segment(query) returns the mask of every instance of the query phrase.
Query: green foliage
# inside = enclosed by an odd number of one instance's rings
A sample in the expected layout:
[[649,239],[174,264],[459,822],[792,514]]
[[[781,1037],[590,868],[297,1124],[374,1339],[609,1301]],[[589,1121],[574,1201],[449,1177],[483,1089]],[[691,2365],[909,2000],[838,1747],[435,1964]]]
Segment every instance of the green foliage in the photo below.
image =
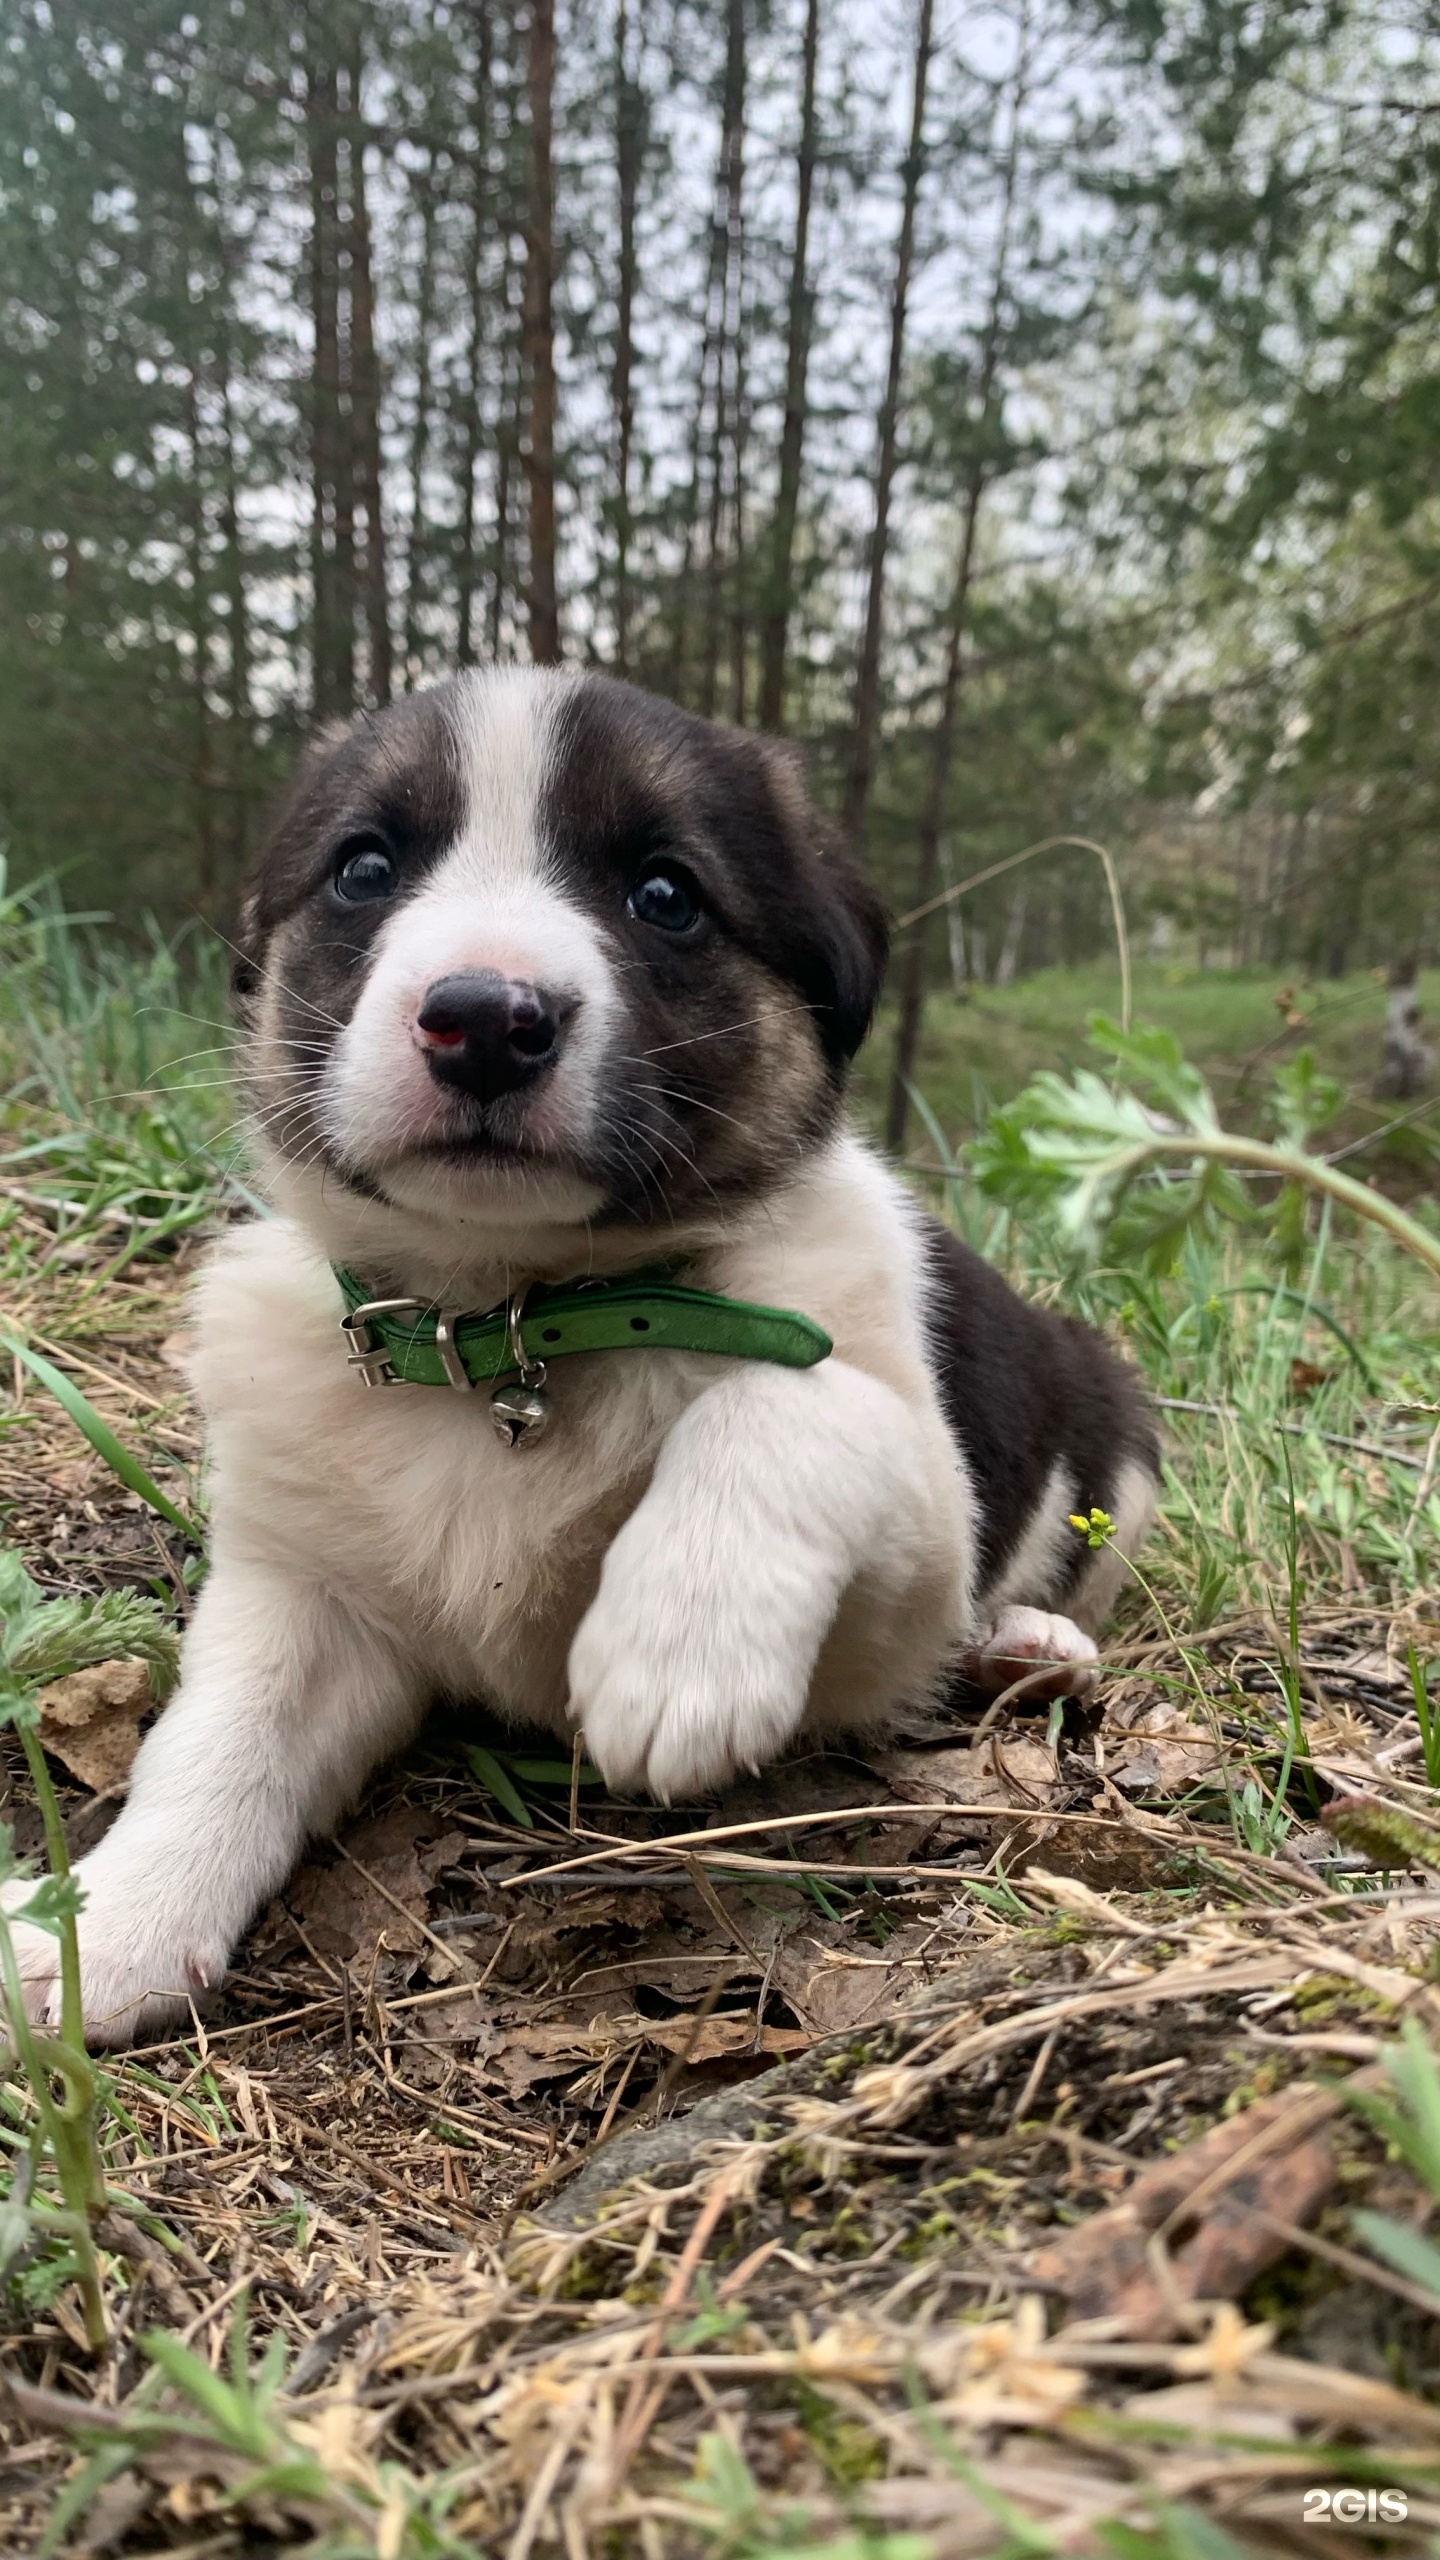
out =
[[244,2294],[231,2315],[226,2372],[215,2371],[179,2337],[151,2331],[139,2341],[151,2369],[120,2410],[90,2420],[79,2402],[73,2430],[90,2455],[64,2489],[49,2519],[41,2557],[55,2551],[109,2481],[177,2439],[214,2457],[222,2507],[242,2512],[250,2502],[289,2509],[318,2529],[306,2546],[316,2560],[354,2560],[383,2551],[387,2560],[471,2560],[474,2546],[457,2538],[445,2520],[460,2485],[442,2474],[420,2481],[395,2463],[354,2463],[352,2475],[340,2480],[282,2406],[288,2362],[284,2336],[274,2334],[257,2368],[251,2368]]
[[1369,2090],[1347,2089],[1346,2097],[1418,2176],[1436,2203],[1440,2206],[1440,2070],[1419,2025],[1412,2019],[1403,2021],[1399,2043],[1387,2049],[1383,2063],[1394,2094],[1394,2103]]
[[1407,1663],[1422,1746],[1423,1760],[1427,1781],[1432,1788],[1440,1789],[1440,1718],[1436,1715],[1430,1693],[1427,1676],[1412,1642],[1407,1649]]
[[[1416,2175],[1435,2205],[1440,2205],[1440,2067],[1417,2022],[1405,2019],[1399,2041],[1386,2049],[1384,2063],[1394,2100],[1347,2085],[1343,2095]],[[1369,2210],[1357,2210],[1352,2217],[1358,2232],[1378,2256],[1433,2296],[1440,2310],[1440,2247],[1415,2229]]]
[[[47,1603],[11,1551],[0,1549],[0,1720],[18,1731],[41,1813],[50,1868],[24,1899],[0,1910],[0,1983],[14,2056],[28,2094],[32,2125],[22,2184],[18,2174],[6,2202],[1,2274],[38,2238],[42,2247],[58,2237],[79,2284],[88,2340],[97,2349],[106,2341],[107,2324],[92,2225],[107,2203],[100,2148],[101,2084],[86,2049],[76,1922],[82,1899],[70,1875],[63,1823],[37,1733],[36,1690],[47,1681],[112,1655],[120,1643],[143,1657],[164,1686],[175,1676],[176,1641],[151,1602],[120,1593],[98,1602],[67,1597]],[[58,1942],[61,2017],[59,2035],[35,2029],[27,2018],[12,1929],[16,1920],[47,1930]],[[21,1880],[11,1829],[0,1824],[0,1887]],[[60,2192],[60,2205],[41,2200],[35,2188],[47,2160]]]
[[129,1451],[87,1398],[67,1374],[0,1323],[0,1341],[16,1360],[22,1362],[55,1398],[120,1482],[147,1503],[149,1507],[198,1546],[203,1545],[203,1533],[158,1487],[141,1462]]
[[128,1654],[145,1660],[157,1698],[167,1697],[178,1674],[178,1635],[155,1601],[125,1590],[113,1590],[93,1599],[71,1594],[45,1601],[12,1550],[0,1549],[0,1662],[7,1680],[24,1688],[39,1687],[72,1671]]
[[930,2537],[906,2532],[894,2533],[861,2525],[822,2542],[812,2540],[805,2508],[790,2503],[777,2513],[773,2502],[765,2497],[744,2458],[728,2437],[717,2431],[702,2436],[697,2452],[695,2478],[687,2490],[696,2525],[710,2537],[715,2560],[933,2560]]
[[[1146,1271],[1172,1270],[1187,1236],[1214,1231],[1217,1220],[1250,1226],[1259,1214],[1236,1177],[1240,1167],[1320,1194],[1383,1226],[1430,1270],[1440,1276],[1440,1240],[1416,1218],[1291,1140],[1277,1147],[1224,1131],[1206,1083],[1165,1029],[1123,1031],[1099,1014],[1091,1022],[1091,1044],[1112,1061],[1112,1080],[1085,1068],[1068,1078],[1043,1070],[1012,1103],[995,1113],[970,1150],[971,1167],[984,1194],[1013,1208],[1047,1213],[1072,1251],[1095,1253],[1106,1238],[1121,1257],[1135,1256]],[[1308,1127],[1310,1112],[1334,1108],[1327,1081],[1293,1073],[1276,1106],[1288,1126]],[[1177,1159],[1187,1170],[1178,1179],[1165,1168]]]

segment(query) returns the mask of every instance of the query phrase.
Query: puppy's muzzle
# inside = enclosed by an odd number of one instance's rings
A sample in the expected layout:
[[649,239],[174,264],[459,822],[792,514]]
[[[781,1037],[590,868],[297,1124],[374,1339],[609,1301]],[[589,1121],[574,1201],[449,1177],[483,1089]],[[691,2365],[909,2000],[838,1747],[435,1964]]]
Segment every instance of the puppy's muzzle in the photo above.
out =
[[485,1104],[535,1083],[557,1064],[567,1023],[576,1010],[576,1000],[490,970],[448,976],[429,987],[416,1017],[415,1036],[436,1082]]

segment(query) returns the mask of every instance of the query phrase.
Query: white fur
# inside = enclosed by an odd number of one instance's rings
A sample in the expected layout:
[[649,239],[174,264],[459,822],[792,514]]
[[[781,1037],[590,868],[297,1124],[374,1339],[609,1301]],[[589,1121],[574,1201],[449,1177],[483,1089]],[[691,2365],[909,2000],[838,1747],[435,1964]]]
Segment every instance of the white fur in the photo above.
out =
[[[332,1261],[347,1262],[380,1287],[471,1308],[492,1307],[521,1279],[562,1279],[654,1258],[655,1237],[590,1226],[599,1201],[564,1160],[589,1131],[623,1009],[608,936],[550,873],[536,815],[567,680],[529,673],[470,679],[454,712],[465,780],[464,825],[426,883],[381,926],[352,1022],[337,1042],[320,1105],[329,1137],[389,1195],[374,1200],[262,1148],[275,1216],[221,1242],[199,1290],[193,1378],[211,1435],[213,1562],[186,1645],[181,1690],[139,1753],[130,1796],[111,1832],[80,1868],[83,1991],[90,2033],[114,2041],[168,2018],[221,1974],[238,1937],[313,1834],[334,1824],[378,1761],[405,1742],[436,1692],[467,1696],[567,1737],[576,1721],[608,1782],[680,1799],[771,1758],[800,1730],[879,1724],[925,1693],[968,1644],[998,1673],[1012,1650],[1077,1662],[1095,1651],[1075,1626],[1023,1607],[1053,1590],[1070,1480],[1057,1465],[982,1626],[976,1602],[973,1487],[941,1412],[925,1351],[923,1250],[909,1196],[859,1140],[842,1135],[759,1201],[664,1233],[699,1286],[806,1312],[833,1335],[834,1357],[807,1372],[659,1350],[555,1361],[546,1438],[512,1452],[492,1432],[484,1390],[363,1389],[347,1365]],[[514,1127],[547,1161],[453,1164],[410,1152],[454,1126],[414,1040],[415,1012],[436,977],[483,966],[536,981],[575,1007],[555,1072],[513,1100]],[[54,1940],[21,1928],[16,1948],[36,2016],[57,2011]],[[1120,1496],[1121,1540],[1136,1536],[1151,1489],[1137,1468]],[[1121,1568],[1099,1557],[1084,1587],[1085,1613],[1096,1623]],[[271,989],[287,958],[283,925],[269,963]]]
[[[454,718],[465,805],[463,830],[418,893],[387,919],[372,947],[364,988],[330,1061],[319,1117],[341,1159],[381,1182],[392,1200],[420,1210],[448,1206],[455,1184],[445,1164],[414,1151],[454,1136],[465,1115],[461,1099],[435,1083],[415,1030],[427,990],[440,979],[468,971],[489,971],[542,988],[570,1013],[559,1063],[535,1090],[506,1104],[506,1115],[530,1148],[562,1157],[566,1147],[583,1148],[591,1134],[620,1012],[614,953],[600,926],[563,892],[538,835],[537,818],[561,706],[574,678],[526,669],[473,674],[459,690]],[[591,1215],[601,1206],[597,1192],[554,1169],[493,1167],[488,1184],[511,1195],[522,1215],[533,1208],[538,1183],[561,1187],[567,1217]]]
[[[181,1690],[139,1755],[129,1800],[101,1848],[83,1863],[82,1955],[91,2032],[115,2040],[171,2014],[187,1992],[218,1978],[236,1938],[313,1833],[332,1824],[376,1762],[403,1742],[436,1690],[483,1695],[499,1712],[568,1734],[575,1715],[607,1779],[680,1797],[773,1754],[803,1723],[875,1722],[921,1693],[974,1628],[970,1501],[924,1360],[918,1251],[900,1186],[856,1140],[843,1137],[696,1265],[700,1284],[805,1309],[835,1336],[835,1357],[808,1373],[660,1351],[554,1363],[554,1422],[539,1445],[511,1453],[490,1430],[483,1392],[361,1388],[345,1364],[335,1283],[317,1248],[286,1218],[238,1230],[215,1253],[199,1293],[194,1379],[211,1428],[214,1562],[188,1639]],[[38,2015],[55,2006],[53,1941],[22,1930],[21,1959]],[[483,1304],[496,1276],[475,1268],[464,1296]]]
[[1159,1491],[1152,1473],[1135,1460],[1123,1463],[1114,1496],[1113,1536],[1109,1544],[1093,1553],[1073,1603],[1076,1623],[1093,1634],[1101,1629],[1128,1577],[1130,1560],[1139,1553],[1154,1519]]
[[1070,1525],[1076,1498],[1073,1472],[1058,1458],[1052,1467],[1044,1489],[998,1579],[988,1594],[990,1606],[998,1612],[1013,1600],[1041,1601],[1051,1594],[1073,1552],[1076,1533]]

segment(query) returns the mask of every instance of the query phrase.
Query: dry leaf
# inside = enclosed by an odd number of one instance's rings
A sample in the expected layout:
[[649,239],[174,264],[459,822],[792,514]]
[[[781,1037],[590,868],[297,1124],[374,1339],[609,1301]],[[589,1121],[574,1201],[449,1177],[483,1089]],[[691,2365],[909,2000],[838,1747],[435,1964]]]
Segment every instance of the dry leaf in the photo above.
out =
[[1056,1756],[1043,1742],[1011,1734],[986,1736],[977,1746],[926,1751],[896,1750],[873,1755],[869,1764],[902,1801],[925,1802],[948,1798],[956,1803],[1020,1809],[1051,1804],[1057,1777]]
[[[1031,2278],[1063,2293],[1077,2318],[1114,2318],[1123,2323],[1122,2335],[1159,2340],[1183,2333],[1183,2317],[1150,2264],[1151,2238],[1200,2195],[1198,2227],[1187,2238],[1183,2221],[1168,2243],[1168,2275],[1173,2296],[1186,2300],[1235,2300],[1289,2245],[1273,2228],[1269,2217],[1302,2226],[1314,2218],[1335,2180],[1334,2158],[1324,2129],[1305,2131],[1293,2094],[1286,2093],[1252,2108],[1140,2173],[1120,2203],[1086,2219],[1054,2243],[1032,2253],[1026,2264]],[[1261,2150],[1262,2139],[1292,2111],[1297,2115],[1295,2139]],[[1232,2160],[1234,2175],[1210,2187]]]
[[1105,1774],[1125,1793],[1181,1794],[1201,1777],[1221,1765],[1213,1737],[1168,1703],[1153,1704],[1119,1733],[1104,1732]]
[[84,1784],[98,1793],[124,1790],[140,1744],[140,1720],[155,1704],[147,1665],[136,1657],[123,1657],[70,1674],[38,1692],[42,1746]]
[[389,1950],[415,1954],[425,1943],[423,1928],[429,1892],[442,1868],[453,1863],[470,1843],[462,1832],[435,1833],[435,1815],[408,1807],[358,1826],[344,1837],[349,1856],[329,1864],[307,1863],[284,1895],[286,1903],[320,1953],[369,1966],[383,1935]]
[[853,1936],[827,1925],[795,1932],[776,1954],[772,1976],[774,1986],[814,2038],[865,2027],[892,2016],[898,2003],[921,1984],[924,1974],[904,1961],[931,1933],[924,1924],[912,1924],[895,1932],[887,1941],[883,1957],[856,1956]]

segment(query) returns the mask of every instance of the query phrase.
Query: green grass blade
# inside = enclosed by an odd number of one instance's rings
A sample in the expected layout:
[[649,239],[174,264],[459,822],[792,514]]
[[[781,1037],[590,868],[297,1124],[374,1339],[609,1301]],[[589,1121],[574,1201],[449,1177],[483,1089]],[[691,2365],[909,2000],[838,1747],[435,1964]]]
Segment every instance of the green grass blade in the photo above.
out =
[[1356,2230],[1375,2254],[1440,2300],[1440,2247],[1420,2233],[1381,2214],[1357,2209],[1351,2217]]
[[494,1754],[479,1745],[465,1745],[466,1756],[475,1775],[488,1792],[495,1798],[517,1823],[527,1829],[534,1828],[532,1816],[509,1774]]
[[198,1547],[204,1547],[203,1533],[158,1487],[138,1459],[132,1456],[80,1389],[62,1370],[1,1325],[0,1340],[57,1400],[93,1448],[121,1482]]

